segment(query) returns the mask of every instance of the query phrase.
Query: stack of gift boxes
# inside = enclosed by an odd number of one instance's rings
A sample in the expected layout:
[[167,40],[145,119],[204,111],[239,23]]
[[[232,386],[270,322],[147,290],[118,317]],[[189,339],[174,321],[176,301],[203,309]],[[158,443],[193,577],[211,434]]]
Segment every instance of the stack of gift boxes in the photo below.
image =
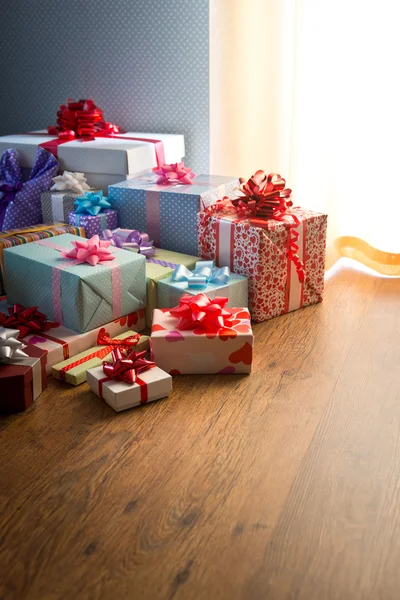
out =
[[[280,176],[259,171],[249,180],[210,175],[195,175],[183,164],[183,136],[125,133],[116,126],[105,122],[101,111],[91,100],[61,105],[56,126],[48,131],[0,138],[0,228],[1,270],[8,297],[0,305],[0,412],[22,410],[31,404],[46,386],[46,377],[51,375],[75,387],[87,381],[92,391],[118,411],[168,396],[172,386],[172,377],[181,374],[230,374],[251,372],[253,345],[251,321],[260,322],[322,300],[327,216],[292,206],[291,191]],[[26,168],[33,168],[27,180],[23,173]],[[150,336],[140,334],[148,327]]]

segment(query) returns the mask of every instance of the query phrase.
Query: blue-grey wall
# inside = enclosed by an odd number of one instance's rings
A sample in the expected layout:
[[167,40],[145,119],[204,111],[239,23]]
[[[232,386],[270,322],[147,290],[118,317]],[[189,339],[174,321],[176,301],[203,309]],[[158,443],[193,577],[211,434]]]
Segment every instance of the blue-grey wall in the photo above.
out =
[[0,45],[1,67],[0,102],[0,135],[42,128],[55,123],[57,107],[69,97],[76,99],[90,97],[103,109],[106,120],[119,123],[124,129],[138,131],[184,133],[186,145],[186,164],[196,172],[209,172],[209,25],[208,0],[0,0]]

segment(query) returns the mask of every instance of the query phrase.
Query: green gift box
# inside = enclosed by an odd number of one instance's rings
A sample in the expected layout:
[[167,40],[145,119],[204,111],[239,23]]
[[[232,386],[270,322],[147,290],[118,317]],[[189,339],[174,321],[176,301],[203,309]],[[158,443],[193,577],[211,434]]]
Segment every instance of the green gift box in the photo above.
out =
[[17,247],[6,249],[4,253],[8,298],[10,304],[19,303],[26,307],[35,306],[46,315],[49,320],[57,321],[68,328],[81,333],[89,331],[120,317],[146,307],[146,279],[145,275],[146,261],[143,256],[112,247],[114,259],[99,263],[94,266],[86,262],[62,257],[62,251],[73,250],[72,242],[88,242],[81,238],[66,233],[54,239],[42,240]]
[[157,286],[157,282],[171,276],[176,266],[180,264],[184,265],[189,269],[194,269],[199,258],[197,257],[166,250],[157,249],[155,255],[146,260],[146,275],[147,297],[146,320],[146,325],[150,328],[152,324],[152,318],[154,309],[158,307]]

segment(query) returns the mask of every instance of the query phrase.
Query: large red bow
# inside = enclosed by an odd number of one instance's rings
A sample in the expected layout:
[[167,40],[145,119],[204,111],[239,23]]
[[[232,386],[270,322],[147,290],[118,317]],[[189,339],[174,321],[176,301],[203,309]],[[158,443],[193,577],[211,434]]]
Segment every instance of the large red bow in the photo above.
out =
[[19,330],[19,337],[23,338],[30,333],[34,333],[34,334],[46,332],[59,326],[59,322],[48,321],[46,315],[38,311],[38,307],[37,306],[26,308],[19,304],[14,304],[13,306],[8,308],[8,314],[0,313],[0,326]]
[[155,363],[144,358],[147,350],[137,353],[133,351],[126,355],[123,354],[119,348],[115,348],[112,352],[112,362],[103,361],[103,370],[108,379],[118,380],[122,380],[132,384],[136,382],[138,374],[155,366]]
[[263,218],[278,218],[284,214],[292,205],[292,201],[287,199],[291,196],[291,189],[285,188],[286,182],[279,174],[271,173],[267,176],[262,170],[258,170],[247,182],[242,178],[239,180],[241,184],[239,188],[244,195],[235,201],[239,216],[255,216]]
[[85,140],[92,140],[97,135],[117,133],[123,133],[118,125],[104,121],[103,112],[91,99],[84,99],[76,102],[69,98],[65,104],[61,105],[57,115],[57,126],[52,126],[48,127],[48,133],[52,135],[56,135],[60,138],[68,139],[81,138]]
[[209,332],[216,333],[222,328],[230,328],[233,324],[231,312],[224,309],[228,301],[228,297],[217,297],[212,300],[205,294],[200,293],[194,296],[188,295],[181,296],[179,306],[174,308],[170,309],[170,314],[179,319],[176,328],[182,330],[190,330],[199,327],[206,329]]

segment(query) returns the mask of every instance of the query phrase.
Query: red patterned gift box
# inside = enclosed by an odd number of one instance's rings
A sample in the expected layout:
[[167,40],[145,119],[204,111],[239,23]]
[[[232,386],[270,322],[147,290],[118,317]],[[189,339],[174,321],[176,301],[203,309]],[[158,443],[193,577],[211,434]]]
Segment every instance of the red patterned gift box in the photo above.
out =
[[[327,215],[296,207],[283,216],[280,220],[240,217],[234,209],[211,213],[203,212],[198,214],[198,231],[199,255],[208,260],[215,260],[218,267],[229,266],[233,272],[247,276],[249,281],[249,307],[253,321],[260,322],[321,301],[324,287],[325,252],[327,220]],[[299,234],[296,243],[299,247],[297,253],[300,260],[304,265],[304,283],[299,277],[295,264],[290,258],[290,245],[293,240],[293,230]],[[295,227],[292,215],[298,218],[299,224]]]

